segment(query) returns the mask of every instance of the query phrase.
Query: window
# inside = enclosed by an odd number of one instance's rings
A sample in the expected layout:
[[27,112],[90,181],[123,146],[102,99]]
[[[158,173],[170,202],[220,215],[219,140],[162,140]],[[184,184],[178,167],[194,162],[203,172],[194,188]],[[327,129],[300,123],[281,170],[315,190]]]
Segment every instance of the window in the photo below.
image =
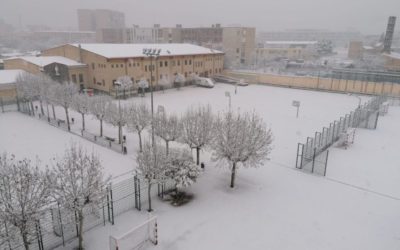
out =
[[120,67],[118,66],[120,65],[116,64],[116,68]]
[[95,67],[95,63],[92,63],[92,68],[94,71]]
[[236,50],[236,53],[240,53],[240,49],[238,47]]
[[168,62],[166,60],[164,63],[165,68],[166,67],[168,66]]
[[120,64],[121,68],[123,68],[125,66],[122,64]]
[[177,63],[178,66],[180,66],[180,60],[178,60]]
[[96,78],[93,78],[93,84],[96,84]]
[[129,67],[132,67],[131,63],[129,63]]
[[187,60],[185,60],[185,65],[187,65]]
[[147,65],[145,65],[145,70],[147,73]]
[[163,62],[161,61],[159,63],[161,68],[163,66]]
[[114,68],[114,64],[111,64],[111,68]]
[[192,63],[192,60],[189,60],[189,65],[193,64]]
[[84,74],[79,74],[79,81],[80,83],[84,82],[83,75]]
[[71,76],[72,78],[72,82],[75,83],[77,82],[76,74],[72,74]]

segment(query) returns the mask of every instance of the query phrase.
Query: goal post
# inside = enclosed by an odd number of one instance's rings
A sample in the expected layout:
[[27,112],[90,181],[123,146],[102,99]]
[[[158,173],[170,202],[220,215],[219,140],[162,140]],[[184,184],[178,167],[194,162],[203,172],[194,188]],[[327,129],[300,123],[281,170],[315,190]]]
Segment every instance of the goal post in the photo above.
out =
[[131,229],[122,235],[118,237],[110,235],[109,240],[110,250],[131,250],[139,248],[148,242],[153,243],[151,244],[158,245],[158,241],[157,217],[153,216],[141,224]]

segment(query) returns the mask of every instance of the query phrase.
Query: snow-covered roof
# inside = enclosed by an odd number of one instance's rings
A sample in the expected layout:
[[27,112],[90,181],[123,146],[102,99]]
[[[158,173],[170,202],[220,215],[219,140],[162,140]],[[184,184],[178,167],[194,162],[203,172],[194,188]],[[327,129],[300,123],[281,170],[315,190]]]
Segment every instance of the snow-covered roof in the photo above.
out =
[[318,41],[266,41],[265,44],[276,45],[314,45],[318,43]]
[[[80,44],[81,48],[96,54],[103,56],[107,58],[125,58],[140,57],[144,57],[143,53],[143,49],[161,49],[160,56],[173,56],[205,54],[222,54],[223,52],[216,50],[190,44],[116,44],[97,43],[93,44]],[[76,47],[79,47],[79,44],[70,44]]]
[[26,71],[16,69],[18,70],[0,70],[0,84],[11,84],[15,83],[17,76],[25,72],[26,74]]
[[392,52],[389,54],[384,54],[387,56],[394,59],[400,59],[400,53],[396,53]]
[[63,57],[59,56],[25,56],[21,57],[17,57],[6,59],[5,60],[17,59],[21,59],[36,65],[43,67],[53,63],[57,63],[66,65],[67,66],[86,66],[86,65],[70,59],[68,58]]

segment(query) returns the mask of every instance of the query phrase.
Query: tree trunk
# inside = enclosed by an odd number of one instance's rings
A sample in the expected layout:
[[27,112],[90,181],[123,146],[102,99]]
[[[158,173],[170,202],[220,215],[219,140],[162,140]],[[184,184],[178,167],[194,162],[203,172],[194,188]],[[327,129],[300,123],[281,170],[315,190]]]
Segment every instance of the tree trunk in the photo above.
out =
[[27,234],[28,233],[24,232],[24,230],[20,229],[20,231],[22,238],[25,249],[25,250],[29,250],[30,246],[29,248],[29,243]]
[[236,162],[233,163],[233,164],[231,176],[231,182],[230,187],[232,188],[234,187],[236,172]]
[[140,152],[142,152],[142,142],[141,133],[142,132],[138,131],[139,140]]
[[104,120],[100,119],[100,137],[104,136],[103,135],[103,121]]
[[122,127],[119,123],[118,128],[118,139],[120,145],[122,142]]
[[44,115],[43,102],[44,101],[40,100],[40,103],[41,113],[43,117]]
[[168,157],[169,153],[169,142],[170,141],[166,140],[166,154]]
[[152,211],[151,200],[151,182],[152,181],[148,180],[148,212],[152,212],[153,210]]
[[53,104],[52,103],[52,107],[53,117],[55,121],[56,119],[55,108]]
[[79,211],[79,239],[78,250],[82,250],[84,249],[83,246],[83,223],[84,225],[83,220],[84,222],[83,212],[81,211]]
[[66,116],[67,124],[68,131],[70,131],[70,125],[69,116],[68,109],[69,108],[65,107]]
[[82,130],[85,130],[85,114],[83,113],[81,113],[82,117]]
[[50,121],[49,110],[48,103],[46,103],[47,115],[47,119],[49,123]]
[[33,102],[30,102],[31,107],[32,111],[32,115],[35,116],[35,112]]
[[201,164],[200,163],[200,147],[196,147],[197,161],[197,165]]

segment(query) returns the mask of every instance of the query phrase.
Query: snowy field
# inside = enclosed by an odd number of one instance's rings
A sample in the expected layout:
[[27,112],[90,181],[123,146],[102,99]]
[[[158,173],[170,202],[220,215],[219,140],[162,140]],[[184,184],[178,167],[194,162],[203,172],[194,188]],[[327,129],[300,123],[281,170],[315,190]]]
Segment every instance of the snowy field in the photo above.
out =
[[[215,112],[228,109],[229,101],[224,92],[230,90],[232,98],[232,109],[254,110],[262,116],[274,133],[274,148],[268,162],[260,169],[239,169],[236,189],[228,188],[230,174],[227,168],[215,167],[209,160],[207,152],[201,153],[206,164],[206,171],[196,184],[188,190],[195,195],[195,199],[185,206],[176,208],[154,199],[155,214],[159,217],[159,245],[149,249],[227,249],[231,250],[244,249],[400,249],[400,162],[398,157],[400,136],[397,128],[400,123],[400,107],[391,107],[387,116],[380,118],[377,130],[357,130],[355,144],[348,149],[331,149],[326,178],[310,175],[294,169],[297,144],[329,124],[357,107],[359,99],[347,95],[260,86],[239,87],[235,96],[233,86],[220,84],[213,89],[207,89],[191,87],[154,94],[155,106],[163,105],[167,112],[183,113],[189,105],[210,103]],[[5,151],[32,158],[37,155],[45,163],[55,155],[61,155],[71,140],[80,142],[84,147],[99,153],[107,173],[117,176],[133,169],[135,165],[135,151],[138,144],[136,134],[127,133],[128,156],[124,156],[51,126],[42,121],[17,113],[0,114],[0,152]],[[116,225],[96,228],[86,234],[86,249],[108,249],[108,234],[119,235],[147,218],[145,212],[132,211],[116,218]],[[95,119],[88,118],[86,123],[89,131],[97,134],[100,126]],[[301,100],[300,116],[296,120],[296,109],[291,106],[292,100]],[[104,130],[106,135],[116,137],[118,129],[107,125]],[[137,97],[123,102],[150,102],[149,94],[144,98]],[[72,130],[80,131],[80,116],[74,113],[75,123]],[[63,118],[63,110],[58,109],[58,117]]]

